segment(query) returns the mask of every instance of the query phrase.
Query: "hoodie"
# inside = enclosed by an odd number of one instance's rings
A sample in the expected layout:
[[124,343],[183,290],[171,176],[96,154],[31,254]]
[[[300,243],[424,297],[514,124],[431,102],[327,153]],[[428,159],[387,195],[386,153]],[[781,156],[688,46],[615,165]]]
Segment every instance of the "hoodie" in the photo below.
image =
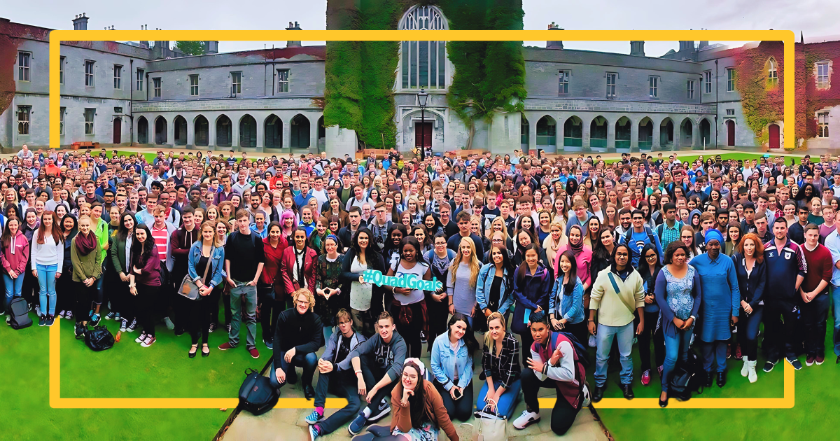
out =
[[372,356],[382,369],[387,369],[386,374],[392,382],[400,378],[406,357],[407,349],[406,343],[398,332],[394,329],[390,343],[385,343],[382,338],[378,333],[351,351],[347,358],[338,364],[338,370],[343,371],[352,370],[351,359],[365,355]]
[[10,240],[10,244],[3,247],[3,251],[0,254],[0,262],[2,262],[3,267],[7,273],[12,270],[19,274],[25,273],[30,251],[29,242],[21,231],[17,230],[16,234]]

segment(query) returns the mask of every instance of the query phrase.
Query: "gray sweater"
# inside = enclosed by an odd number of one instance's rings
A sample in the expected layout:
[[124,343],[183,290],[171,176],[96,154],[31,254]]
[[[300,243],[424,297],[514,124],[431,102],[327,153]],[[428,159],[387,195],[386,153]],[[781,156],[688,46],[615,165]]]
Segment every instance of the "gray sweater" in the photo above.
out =
[[357,346],[350,353],[345,360],[341,361],[338,365],[338,371],[352,370],[351,360],[356,357],[367,356],[372,356],[382,368],[387,370],[386,375],[393,381],[399,379],[402,373],[403,365],[406,358],[407,348],[406,344],[400,334],[395,330],[388,345],[383,341],[381,336],[377,334]]
[[460,263],[455,273],[456,279],[453,286],[451,274],[447,276],[447,291],[448,295],[453,297],[455,312],[467,315],[472,313],[476,303],[476,288],[470,286],[471,271],[468,263]]

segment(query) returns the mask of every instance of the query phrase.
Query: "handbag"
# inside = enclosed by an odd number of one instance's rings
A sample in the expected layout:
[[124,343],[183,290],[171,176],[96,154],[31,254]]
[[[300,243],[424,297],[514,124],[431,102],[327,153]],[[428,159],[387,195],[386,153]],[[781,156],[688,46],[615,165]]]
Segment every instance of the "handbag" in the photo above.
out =
[[502,441],[507,439],[506,428],[507,419],[505,417],[496,415],[487,411],[489,405],[484,407],[481,412],[475,412],[476,422],[478,429],[473,435],[472,441]]
[[[178,294],[189,300],[197,301],[200,297],[200,292],[198,287],[194,281],[190,278],[189,274],[184,276],[178,290]],[[215,246],[211,248],[210,258],[205,268],[204,274],[202,277],[202,283],[205,283],[209,270],[212,265],[212,257],[215,251]]]

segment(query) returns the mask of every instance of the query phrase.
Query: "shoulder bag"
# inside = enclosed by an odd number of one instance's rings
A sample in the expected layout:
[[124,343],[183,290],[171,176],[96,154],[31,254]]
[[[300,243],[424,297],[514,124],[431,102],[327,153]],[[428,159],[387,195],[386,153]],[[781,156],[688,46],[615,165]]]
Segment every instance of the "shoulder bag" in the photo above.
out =
[[[190,278],[189,274],[186,274],[181,283],[178,290],[178,294],[189,300],[197,301],[200,297],[200,290],[194,281]],[[211,248],[211,252],[201,281],[206,284],[206,278],[208,274],[209,270],[212,265],[213,256],[215,252],[215,246]]]

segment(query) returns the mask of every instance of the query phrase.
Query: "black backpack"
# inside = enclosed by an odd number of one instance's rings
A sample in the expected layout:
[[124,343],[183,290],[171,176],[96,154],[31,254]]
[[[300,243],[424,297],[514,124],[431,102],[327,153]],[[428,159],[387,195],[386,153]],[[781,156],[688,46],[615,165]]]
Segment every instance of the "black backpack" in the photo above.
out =
[[669,390],[669,395],[681,401],[688,401],[691,397],[692,393],[702,394],[704,386],[705,374],[702,364],[702,362],[693,350],[689,349],[688,354],[688,360],[685,362],[679,362],[672,373]]
[[29,311],[27,301],[21,297],[16,297],[9,303],[9,313],[10,317],[9,324],[13,329],[22,329],[32,325],[32,321],[28,314]]
[[277,404],[280,394],[280,390],[270,384],[270,379],[262,375],[258,372],[250,368],[245,371],[247,377],[239,389],[239,404],[241,408],[248,411],[254,415],[260,415],[272,409]]
[[85,344],[94,351],[101,351],[109,349],[113,347],[115,340],[113,336],[106,326],[100,325],[90,329],[85,329],[84,334]]

